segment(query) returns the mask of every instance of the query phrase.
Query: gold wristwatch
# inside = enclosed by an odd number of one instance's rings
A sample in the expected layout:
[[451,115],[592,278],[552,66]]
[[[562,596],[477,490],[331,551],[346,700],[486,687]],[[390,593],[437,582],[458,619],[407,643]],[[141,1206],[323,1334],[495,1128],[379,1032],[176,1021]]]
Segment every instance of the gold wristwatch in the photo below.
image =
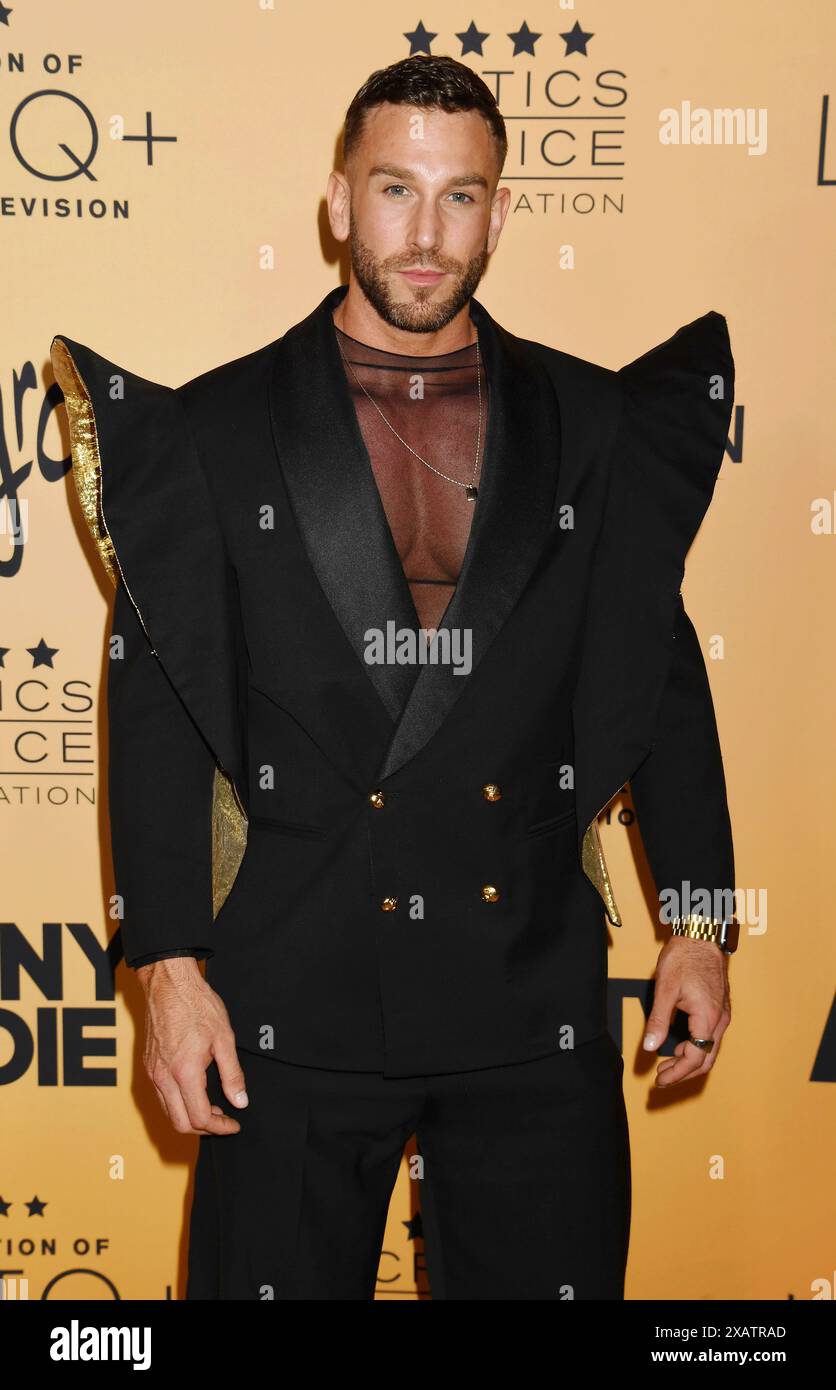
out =
[[671,920],[671,931],[673,936],[687,936],[696,940],[714,941],[726,954],[731,954],[737,949],[739,940],[739,924],[735,915],[730,918],[708,918],[700,914],[691,914],[684,917],[676,917]]

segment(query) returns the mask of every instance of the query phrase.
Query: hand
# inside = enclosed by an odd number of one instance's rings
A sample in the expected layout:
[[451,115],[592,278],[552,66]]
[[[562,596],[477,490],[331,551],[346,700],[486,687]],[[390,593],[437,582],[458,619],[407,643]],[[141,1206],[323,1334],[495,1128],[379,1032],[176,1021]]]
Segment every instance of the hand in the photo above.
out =
[[226,1135],[240,1132],[240,1123],[209,1102],[206,1085],[206,1069],[212,1060],[216,1061],[225,1097],[238,1109],[248,1105],[244,1075],[237,1057],[235,1041],[224,1003],[206,982],[194,957],[173,957],[151,963],[136,970],[146,995],[145,1069],[154,1084],[163,1110],[179,1133]]
[[715,943],[695,940],[685,937],[672,937],[660,953],[655,976],[656,982],[653,1009],[647,1024],[644,1043],[645,1050],[655,1051],[668,1035],[674,1010],[678,1008],[688,1014],[689,1030],[694,1037],[715,1039],[713,1047],[706,1052],[687,1041],[678,1042],[672,1058],[661,1059],[654,1084],[666,1087],[690,1077],[707,1074],[715,1062],[720,1041],[731,1020],[730,998],[727,970],[727,956]]

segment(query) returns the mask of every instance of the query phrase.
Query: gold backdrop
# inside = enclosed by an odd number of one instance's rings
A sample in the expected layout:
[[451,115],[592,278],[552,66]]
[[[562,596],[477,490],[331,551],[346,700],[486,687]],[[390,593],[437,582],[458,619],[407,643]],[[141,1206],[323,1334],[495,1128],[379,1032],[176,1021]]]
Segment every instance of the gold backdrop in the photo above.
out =
[[[634,1210],[627,1298],[833,1298],[833,1088],[836,1072],[833,984],[834,591],[836,478],[828,406],[836,361],[832,227],[836,202],[836,111],[826,109],[836,47],[836,12],[823,0],[705,0],[699,7],[660,0],[453,4],[272,5],[254,0],[147,0],[141,10],[89,0],[0,8],[0,213],[4,282],[0,441],[5,499],[18,498],[21,535],[0,534],[3,900],[0,945],[0,1080],[6,1085],[0,1175],[0,1263],[9,1278],[27,1278],[29,1298],[182,1298],[190,1160],[199,1141],[170,1132],[141,1068],[142,1000],[134,975],[120,964],[113,997],[104,947],[113,935],[105,789],[103,668],[110,594],[66,473],[67,427],[47,357],[52,336],[63,333],[141,375],[173,386],[276,338],[347,276],[341,250],[329,239],[323,196],[347,102],[370,71],[421,49],[462,56],[496,89],[509,129],[510,217],[478,296],[509,330],[617,368],[711,308],[727,315],[738,372],[733,430],[710,512],[688,559],[684,593],[708,660],[729,786],[743,929],[731,972],[734,1019],[708,1083],[654,1090],[655,1061],[641,1053],[642,994],[661,944],[653,893],[625,787],[601,833],[625,926],[610,932],[613,1027],[623,1047],[633,1150]],[[427,1292],[416,1209],[420,1194],[405,1163],[392,1204],[380,1272],[380,1296],[413,1298]]]

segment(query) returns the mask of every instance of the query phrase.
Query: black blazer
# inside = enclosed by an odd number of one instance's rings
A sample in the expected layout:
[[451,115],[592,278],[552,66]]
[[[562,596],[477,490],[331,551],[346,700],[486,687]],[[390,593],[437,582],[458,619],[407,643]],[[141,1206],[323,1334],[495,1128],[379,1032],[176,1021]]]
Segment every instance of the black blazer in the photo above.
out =
[[607,919],[622,924],[598,836],[597,817],[628,780],[657,889],[734,890],[733,850],[722,761],[706,667],[680,592],[686,554],[711,499],[730,427],[734,371],[725,318],[710,311],[617,372],[510,334],[472,299],[491,395],[483,475],[460,580],[441,627],[472,631],[472,671],[460,676],[453,664],[368,664],[368,632],[417,628],[418,620],[373,477],[335,341],[331,313],[348,288],[341,285],[279,339],[173,389],[135,376],[61,334],[50,351],[69,417],[74,478],[90,529],[116,592],[109,671],[109,806],[116,885],[123,902],[122,940],[129,965],[153,952],[196,947],[208,956],[207,977],[224,998],[240,1046],[304,1064],[409,1075],[496,1065],[555,1051],[570,1032],[578,1043],[606,1028]]

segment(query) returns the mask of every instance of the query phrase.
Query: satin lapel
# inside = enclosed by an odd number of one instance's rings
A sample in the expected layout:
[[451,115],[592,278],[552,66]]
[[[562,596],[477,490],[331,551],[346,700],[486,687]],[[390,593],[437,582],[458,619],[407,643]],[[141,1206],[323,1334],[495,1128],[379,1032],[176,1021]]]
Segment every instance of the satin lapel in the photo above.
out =
[[341,285],[327,295],[313,313],[286,332],[277,344],[270,399],[274,441],[296,521],[308,556],[333,612],[392,720],[398,718],[417,674],[414,666],[367,663],[364,656],[369,628],[386,632],[390,620],[397,628],[417,629],[418,619],[370,464],[338,348],[331,313],[348,290]]
[[397,771],[429,741],[469,682],[484,653],[509,616],[525,586],[542,551],[550,526],[556,489],[560,452],[560,413],[554,388],[536,353],[496,323],[478,301],[471,300],[471,315],[478,328],[490,391],[488,426],[481,482],[468,544],[456,590],[442,620],[441,628],[471,630],[472,666],[469,675],[456,675],[453,664],[424,664],[419,670],[377,776],[379,781]]

